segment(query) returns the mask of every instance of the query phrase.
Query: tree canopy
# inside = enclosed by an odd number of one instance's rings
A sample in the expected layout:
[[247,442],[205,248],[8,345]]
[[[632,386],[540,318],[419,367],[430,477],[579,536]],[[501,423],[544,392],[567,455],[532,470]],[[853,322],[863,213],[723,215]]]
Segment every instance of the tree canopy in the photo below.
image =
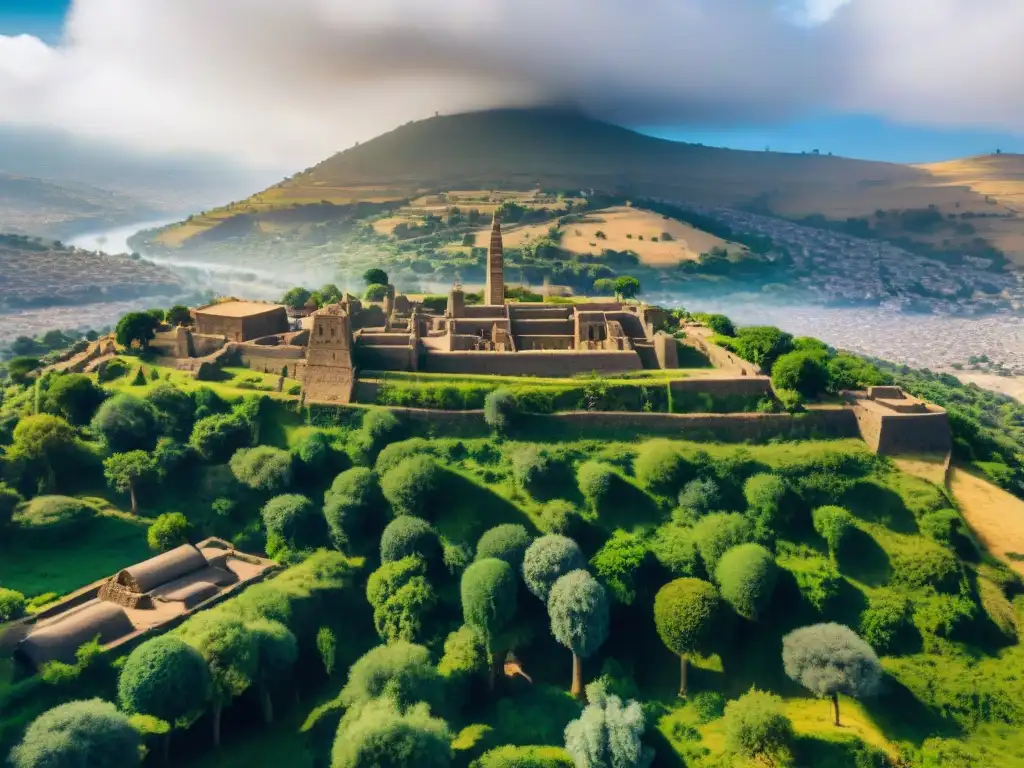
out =
[[476,559],[496,558],[504,561],[510,565],[516,572],[520,571],[526,551],[531,542],[531,538],[524,525],[514,524],[503,524],[490,529],[483,534],[478,542],[476,552]]
[[144,714],[151,715],[172,724],[189,720],[200,713],[210,699],[212,683],[206,661],[196,649],[174,636],[163,635],[145,641],[129,654],[118,678],[118,703],[129,714]]
[[653,750],[645,748],[641,740],[645,729],[645,717],[640,704],[634,700],[624,703],[620,697],[607,692],[604,684],[600,680],[587,686],[586,691],[588,704],[579,717],[568,724],[565,730],[565,750],[573,757],[576,766],[591,768],[638,768],[649,764],[653,756]]
[[563,575],[586,567],[586,560],[576,542],[569,538],[558,534],[551,534],[537,538],[527,549],[523,559],[522,574],[527,587],[533,594],[546,603],[553,584]]
[[667,648],[681,657],[681,695],[686,695],[686,655],[704,650],[716,627],[720,606],[719,594],[714,585],[695,578],[683,578],[670,582],[661,588],[655,597],[654,614],[656,630]]
[[757,620],[770,602],[776,583],[778,570],[773,555],[760,545],[751,543],[737,546],[727,551],[720,560],[715,572],[715,579],[720,588],[722,598],[733,607],[737,614],[749,620]]
[[548,607],[552,634],[559,643],[569,649],[573,655],[573,676],[572,693],[577,696],[582,694],[582,678],[581,659],[593,655],[607,638],[609,631],[609,609],[607,597],[604,587],[586,571],[581,569],[572,571],[560,577],[552,586],[548,601]]
[[21,741],[11,752],[10,759],[13,768],[125,768],[141,764],[141,737],[124,714],[118,712],[114,705],[98,699],[73,701],[57,706],[43,713],[30,724]]
[[361,710],[353,721],[343,721],[332,749],[331,768],[447,768],[452,765],[451,735],[444,720],[432,716],[425,704],[402,712],[387,699],[375,702]]
[[112,452],[127,452],[135,450],[152,451],[158,437],[156,409],[151,403],[128,393],[119,393],[101,404],[92,421],[92,428],[100,434]]
[[123,316],[118,322],[115,329],[115,336],[118,344],[125,347],[136,345],[144,349],[155,336],[156,331],[160,325],[160,321],[148,312],[130,312]]

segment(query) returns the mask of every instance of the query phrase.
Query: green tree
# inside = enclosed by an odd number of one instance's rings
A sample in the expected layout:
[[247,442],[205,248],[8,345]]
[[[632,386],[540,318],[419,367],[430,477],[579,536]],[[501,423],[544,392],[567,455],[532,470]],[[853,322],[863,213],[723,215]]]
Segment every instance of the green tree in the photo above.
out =
[[625,704],[620,697],[607,692],[603,682],[598,681],[586,686],[587,704],[579,718],[570,722],[565,729],[565,748],[577,765],[589,768],[638,768],[649,765],[654,756],[653,750],[645,748],[641,740],[645,729],[645,718],[641,705],[634,699]]
[[507,562],[517,574],[521,569],[525,553],[531,542],[531,537],[524,526],[517,524],[503,524],[490,529],[483,534],[477,544],[476,555],[477,560],[496,558]]
[[778,358],[792,350],[792,336],[775,327],[769,326],[748,326],[737,330],[734,345],[735,350],[742,358],[759,366],[766,371],[770,371]]
[[130,497],[132,514],[138,514],[137,489],[139,485],[155,475],[156,470],[152,457],[143,450],[134,450],[124,453],[115,453],[104,460],[104,474],[108,483],[112,488],[120,493],[128,493]]
[[255,639],[258,659],[256,677],[259,687],[264,720],[268,724],[273,722],[273,707],[271,695],[272,687],[288,678],[298,657],[298,647],[295,635],[283,624],[276,621],[261,620],[250,623],[247,627]]
[[405,459],[382,476],[380,484],[384,496],[391,505],[396,514],[426,517],[431,513],[444,482],[444,472],[438,463],[430,456],[420,455]]
[[837,557],[843,542],[855,529],[853,517],[846,509],[838,506],[826,506],[813,509],[812,516],[814,529],[826,542],[830,555],[833,559]]
[[293,449],[293,454],[299,463],[298,467],[301,477],[310,482],[319,482],[324,473],[330,470],[333,457],[333,450],[331,444],[331,439],[325,432],[315,431],[302,436]]
[[527,588],[546,605],[552,585],[562,576],[570,572],[586,568],[586,560],[576,542],[569,538],[558,534],[550,534],[537,538],[527,549],[523,559],[522,574]]
[[594,293],[598,296],[611,296],[616,295],[616,291],[615,280],[611,278],[600,278],[594,281],[593,286]]
[[714,585],[698,579],[684,578],[673,581],[661,588],[655,599],[654,616],[657,632],[667,648],[680,657],[681,671],[680,696],[685,698],[687,694],[687,655],[705,650],[715,631],[720,610],[720,597]]
[[68,373],[52,378],[44,398],[45,410],[63,417],[70,423],[76,426],[87,425],[106,396],[104,391],[87,376],[80,374]]
[[252,440],[252,432],[250,426],[241,418],[234,414],[215,414],[198,420],[194,425],[189,442],[199,456],[210,463],[220,463],[225,461],[239,449],[248,446]]
[[378,268],[372,268],[365,271],[362,276],[363,281],[368,285],[388,285],[389,281],[389,278],[386,272]]
[[157,425],[161,433],[174,438],[179,441],[187,440],[192,430],[195,419],[196,405],[192,397],[186,392],[167,382],[161,382],[150,389],[145,395],[145,399],[155,408]]
[[639,484],[656,494],[667,496],[676,493],[690,474],[690,468],[673,443],[666,440],[651,440],[642,445],[634,462],[634,473]]
[[118,322],[115,328],[115,337],[118,344],[124,347],[130,347],[136,344],[142,349],[146,349],[149,343],[154,337],[160,323],[154,316],[146,312],[130,312],[123,316]]
[[713,513],[700,519],[693,528],[693,538],[708,575],[714,574],[721,556],[732,547],[752,541],[755,535],[753,525],[747,517],[736,513]]
[[24,501],[23,497],[14,489],[0,481],[0,533],[10,524],[16,507]]
[[383,284],[370,284],[364,293],[364,300],[371,302],[377,302],[382,301],[388,295],[388,286]]
[[127,716],[117,711],[115,705],[98,699],[72,701],[55,707],[43,713],[30,724],[21,741],[11,752],[10,761],[13,768],[125,768],[141,764],[141,737],[131,724]]
[[277,537],[292,548],[302,548],[316,544],[319,517],[313,503],[306,497],[299,494],[283,494],[274,497],[265,504],[261,511],[262,520],[269,535]]
[[331,768],[450,768],[452,761],[451,735],[445,721],[431,716],[428,707],[421,705],[402,713],[391,701],[381,700],[373,703],[358,712],[354,719],[343,720],[332,749]]
[[401,711],[406,711],[419,702],[427,702],[436,712],[443,703],[443,686],[437,670],[431,662],[431,655],[427,648],[405,642],[396,642],[389,645],[377,646],[366,653],[351,666],[347,682],[340,694],[340,702],[351,709],[358,709],[376,698],[390,698]]
[[27,603],[25,596],[19,592],[6,588],[0,587],[0,624],[19,618],[24,615],[25,610]]
[[683,518],[678,522],[691,523],[715,510],[721,508],[722,498],[718,484],[711,478],[703,479],[698,478],[688,482],[678,496],[678,514],[674,512],[674,518]]
[[577,698],[583,695],[582,659],[593,655],[607,638],[609,630],[609,611],[607,598],[604,588],[586,570],[575,570],[560,577],[552,586],[548,601],[548,607],[552,634],[558,642],[571,651],[573,663],[571,694]]
[[442,562],[442,548],[437,531],[427,521],[411,516],[401,516],[389,523],[383,532],[380,543],[380,558],[382,563],[400,560],[411,555],[418,555],[433,568]]
[[580,465],[577,471],[577,480],[580,491],[593,511],[598,512],[611,500],[616,482],[619,478],[613,467],[603,462],[595,461],[587,461]]
[[180,304],[172,306],[167,312],[166,321],[173,326],[188,326],[192,324],[193,319],[188,307]]
[[8,458],[24,461],[38,470],[44,479],[43,483],[45,488],[51,490],[55,488],[57,483],[57,467],[71,455],[77,444],[76,431],[62,418],[46,414],[39,414],[22,418],[14,428],[12,444],[7,452]]
[[431,616],[438,603],[437,595],[427,580],[422,576],[413,576],[382,603],[374,608],[374,626],[382,640],[389,644],[399,641],[416,642],[426,639],[431,625]]
[[287,490],[291,486],[293,477],[292,468],[292,455],[286,451],[265,445],[252,448],[242,448],[235,452],[230,461],[230,467],[233,475],[240,483],[260,492],[271,494],[277,494]]
[[770,766],[788,763],[791,743],[794,735],[791,722],[784,712],[783,702],[778,695],[752,689],[736,700],[726,703],[723,725],[727,750],[750,760],[759,760]]
[[122,393],[104,401],[97,411],[92,421],[92,429],[102,436],[111,451],[120,453],[138,450],[152,451],[158,435],[156,425],[157,421],[156,410],[152,404],[131,394]]
[[491,558],[476,561],[466,569],[461,578],[461,601],[465,623],[480,630],[485,640],[492,667],[489,684],[492,689],[495,683],[497,667],[504,659],[500,656],[506,649],[506,633],[515,613],[517,598],[517,578],[510,565],[504,561]]
[[515,424],[519,411],[518,401],[514,393],[506,388],[500,387],[490,392],[485,398],[484,405],[484,417],[486,424],[499,434],[503,434]]
[[641,286],[640,282],[637,278],[630,276],[621,276],[616,278],[614,284],[615,294],[623,299],[634,299],[641,291]]
[[771,375],[773,387],[777,390],[794,390],[807,398],[815,398],[822,394],[829,386],[829,376],[827,368],[827,356],[815,351],[793,351],[779,357],[773,365]]
[[736,328],[732,321],[726,316],[722,314],[709,314],[705,315],[698,315],[697,319],[719,335],[733,338],[736,334]]
[[286,292],[282,298],[281,303],[290,308],[296,310],[302,310],[311,297],[310,291],[301,287],[294,287]]
[[118,679],[118,702],[125,713],[152,715],[173,725],[187,726],[205,709],[211,696],[212,683],[207,663],[196,649],[174,636],[162,635],[145,641],[131,652],[122,667]]
[[151,549],[162,551],[173,549],[188,542],[191,526],[184,514],[176,511],[159,515],[152,523],[147,531],[147,541]]
[[9,360],[5,365],[8,374],[10,378],[15,384],[24,385],[28,383],[30,379],[30,374],[35,371],[40,367],[41,363],[39,359],[35,357],[24,355],[20,355]]
[[770,538],[774,536],[778,527],[789,520],[792,502],[786,481],[780,475],[761,473],[748,478],[744,485],[744,496],[756,522],[756,533],[761,538]]
[[814,625],[795,630],[783,637],[782,657],[786,675],[817,695],[830,698],[834,707],[835,725],[840,727],[839,693],[859,699],[875,695],[879,688],[883,670],[874,650],[852,630],[840,624],[828,623]]
[[757,544],[744,544],[732,548],[723,555],[715,571],[715,579],[719,586],[722,598],[733,607],[737,614],[751,621],[756,621],[769,604],[777,581],[778,571],[774,558],[765,548]]
[[321,297],[324,305],[339,303],[343,297],[341,290],[337,285],[329,283],[322,286],[319,291]]
[[376,473],[365,467],[354,467],[338,475],[325,495],[324,514],[331,540],[335,547],[343,549],[372,541],[378,541],[386,519],[383,511],[385,504]]
[[650,550],[641,536],[620,530],[616,530],[591,559],[591,564],[596,574],[611,592],[616,602],[629,606],[636,600],[638,591],[646,586],[644,577],[654,563]]

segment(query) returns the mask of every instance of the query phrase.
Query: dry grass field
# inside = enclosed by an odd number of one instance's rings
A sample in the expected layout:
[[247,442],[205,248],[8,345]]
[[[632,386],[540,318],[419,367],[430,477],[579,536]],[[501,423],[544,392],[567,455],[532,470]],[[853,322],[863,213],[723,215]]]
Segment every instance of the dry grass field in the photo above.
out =
[[959,371],[948,371],[966,384],[973,383],[982,388],[1003,394],[1016,399],[1024,403],[1024,377],[1006,377],[993,374],[976,373]]
[[1001,489],[986,480],[959,467],[954,467],[951,473],[951,490],[966,520],[981,543],[995,556],[1005,561],[1018,572],[1024,575],[1024,553],[1024,501]]

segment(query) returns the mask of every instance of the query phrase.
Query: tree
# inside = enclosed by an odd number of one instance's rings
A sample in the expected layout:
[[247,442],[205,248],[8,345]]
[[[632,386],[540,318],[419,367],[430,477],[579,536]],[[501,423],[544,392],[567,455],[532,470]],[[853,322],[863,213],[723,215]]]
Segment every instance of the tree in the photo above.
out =
[[45,414],[23,417],[14,428],[12,444],[7,452],[9,458],[20,459],[37,466],[44,478],[45,487],[52,490],[55,486],[57,474],[56,469],[63,459],[70,455],[77,442],[74,430],[63,418]]
[[654,563],[651,551],[642,537],[632,533],[628,533],[620,529],[615,531],[591,559],[591,564],[596,574],[607,587],[615,601],[621,604],[630,605],[636,600],[638,591],[644,589],[646,582],[645,575],[650,574],[650,568]]
[[735,351],[744,359],[757,365],[766,371],[770,371],[778,358],[792,350],[792,336],[773,326],[748,326],[737,330],[734,343]]
[[129,493],[131,502],[131,510],[132,514],[138,515],[137,488],[140,483],[155,475],[155,465],[150,455],[141,450],[134,450],[124,453],[115,453],[103,461],[105,478],[112,488],[121,493]]
[[843,542],[855,528],[852,515],[844,508],[837,506],[825,506],[814,509],[812,513],[812,518],[814,529],[826,542],[830,555],[833,559],[837,557]]
[[411,555],[417,555],[427,562],[428,566],[435,567],[442,562],[442,552],[441,543],[437,532],[427,521],[411,516],[401,516],[394,520],[385,528],[380,541],[380,558],[382,563],[400,560]]
[[303,310],[311,297],[310,291],[301,287],[294,287],[286,292],[282,298],[281,303],[290,308],[296,310]]
[[300,548],[314,544],[317,530],[318,515],[314,506],[308,498],[299,494],[284,494],[273,497],[265,504],[261,512],[262,519],[268,535],[276,536],[290,547]]
[[381,604],[374,606],[374,626],[380,637],[387,643],[393,643],[398,641],[417,642],[426,638],[430,624],[430,618],[438,602],[435,591],[423,576],[414,576],[403,584]]
[[21,741],[11,752],[10,761],[13,768],[126,768],[141,763],[141,736],[131,725],[127,716],[117,711],[114,704],[97,699],[72,701],[55,707],[43,713],[30,724]]
[[362,276],[363,281],[369,286],[372,285],[389,285],[389,278],[386,272],[378,268],[372,268],[365,271]]
[[445,721],[431,716],[428,707],[421,705],[402,713],[390,700],[379,700],[355,713],[354,717],[343,720],[332,749],[331,768],[450,768],[452,761],[451,735]]
[[182,626],[182,639],[197,649],[207,663],[212,678],[213,740],[215,746],[220,746],[220,723],[222,710],[231,700],[245,692],[253,683],[258,673],[259,651],[255,636],[239,620],[222,615],[200,614]]
[[265,445],[240,449],[231,457],[230,466],[233,475],[241,483],[255,490],[270,494],[282,493],[292,485],[292,456],[286,451]]
[[16,507],[24,501],[23,497],[14,489],[0,481],[0,533],[11,521]]
[[431,456],[421,455],[405,459],[395,467],[384,473],[380,483],[383,494],[398,515],[428,516],[441,489],[444,477],[443,470]]
[[9,360],[5,365],[10,379],[16,384],[23,385],[28,383],[30,378],[30,374],[35,371],[40,367],[41,363],[39,359],[35,357],[24,355],[20,355]]
[[121,393],[103,402],[92,420],[92,429],[101,435],[112,452],[127,452],[137,450],[153,450],[157,437],[157,419],[156,410],[151,403],[130,394]]
[[183,305],[178,304],[171,307],[166,314],[166,321],[173,326],[188,326],[192,324],[193,319],[188,307]]
[[354,467],[338,475],[325,495],[324,514],[330,536],[334,546],[340,549],[370,540],[379,540],[385,518],[383,511],[384,500],[376,475],[372,470],[362,467]]
[[692,519],[684,521],[688,523],[700,518],[721,507],[721,494],[718,484],[712,479],[695,479],[688,482],[680,493],[678,499],[679,508]]
[[723,555],[715,571],[715,579],[719,586],[722,598],[732,606],[738,615],[755,622],[770,602],[777,580],[778,571],[774,558],[765,548],[757,544],[744,544],[732,548]]
[[593,289],[596,295],[601,296],[608,296],[616,294],[615,280],[611,278],[599,278],[593,282]]
[[787,762],[790,744],[793,738],[792,724],[784,712],[783,703],[778,695],[752,689],[736,700],[726,704],[723,722],[727,750],[748,759],[760,760],[771,766]]
[[147,531],[147,540],[151,549],[162,551],[167,551],[187,543],[191,526],[184,514],[176,511],[159,515],[152,523]]
[[499,388],[492,391],[485,397],[484,406],[484,416],[486,424],[499,434],[506,432],[515,422],[518,412],[518,404],[515,394],[507,388]]
[[661,588],[655,597],[654,616],[657,632],[668,649],[680,656],[681,664],[680,696],[685,698],[687,694],[687,654],[704,651],[716,628],[720,606],[719,593],[712,584],[693,578],[684,578],[673,581]]
[[521,569],[525,553],[531,542],[531,537],[524,526],[516,524],[503,524],[490,529],[483,534],[477,544],[476,559],[481,560],[489,558],[496,558],[507,562],[517,574]]
[[474,768],[574,768],[575,762],[563,748],[549,746],[515,746],[508,745],[490,750],[481,756],[478,761],[474,764]]
[[165,435],[173,437],[180,441],[187,440],[192,430],[195,418],[196,404],[192,397],[186,392],[167,382],[161,382],[148,391],[145,395],[145,399],[152,404],[156,412],[156,421],[160,431]]
[[396,642],[390,645],[376,646],[351,665],[347,682],[340,694],[340,700],[346,707],[357,709],[377,698],[390,698],[401,711],[406,711],[419,702],[427,702],[436,711],[443,702],[443,687],[437,670],[432,663],[430,653],[425,647],[404,642]]
[[737,513],[713,513],[700,519],[693,528],[693,538],[708,574],[713,575],[721,557],[726,551],[737,545],[750,542],[754,537],[754,526],[747,517]]
[[124,663],[118,678],[118,702],[125,713],[151,715],[173,725],[185,726],[197,717],[209,702],[212,689],[210,671],[206,662],[198,651],[177,637],[164,635],[147,640],[133,650]]
[[301,477],[312,481],[318,481],[323,473],[329,470],[333,453],[330,436],[320,430],[303,435],[293,449],[293,454],[298,460]]
[[317,650],[323,664],[326,675],[331,678],[336,667],[338,643],[337,636],[334,630],[330,627],[326,626],[319,627],[316,637],[316,644]]
[[672,443],[666,440],[652,440],[642,445],[634,462],[634,473],[638,482],[653,493],[666,496],[675,493],[684,482],[689,471],[689,466]]
[[194,425],[189,442],[199,456],[208,462],[217,463],[226,461],[238,449],[248,446],[252,440],[252,432],[250,426],[241,418],[235,414],[215,414],[198,420]]
[[789,677],[817,695],[830,697],[834,708],[836,726],[841,725],[838,695],[842,693],[855,698],[869,697],[877,693],[883,672],[881,665],[873,649],[851,629],[840,624],[824,623],[798,629],[784,636],[782,657],[785,671]]
[[500,653],[506,649],[504,634],[513,617],[516,608],[517,594],[517,578],[509,563],[494,558],[475,561],[466,569],[461,578],[461,601],[465,623],[479,629],[483,634],[492,666],[490,688],[494,686],[497,666],[501,663]]
[[634,299],[641,291],[641,286],[640,282],[637,278],[630,276],[621,276],[616,278],[614,284],[615,294],[623,299]]
[[641,739],[645,730],[645,719],[642,707],[637,701],[631,700],[625,705],[620,697],[608,693],[603,682],[598,681],[586,686],[587,704],[579,718],[570,722],[565,729],[565,747],[577,766],[584,768],[638,768],[649,765],[654,756],[653,751],[643,746]]
[[118,344],[124,347],[130,347],[136,344],[142,349],[146,349],[150,340],[155,337],[155,333],[161,322],[148,312],[130,312],[123,316],[118,322],[115,328],[115,337]]
[[281,622],[266,620],[260,620],[250,623],[247,627],[255,639],[258,659],[256,679],[259,685],[262,708],[265,722],[269,724],[273,722],[273,709],[271,695],[272,685],[287,679],[298,657],[298,647],[295,635]]
[[552,586],[548,601],[548,607],[552,633],[557,641],[571,651],[573,658],[573,668],[571,694],[577,698],[583,694],[582,658],[590,657],[607,639],[609,628],[609,611],[607,598],[604,588],[586,570],[575,570],[560,577]]
[[19,618],[24,615],[25,610],[27,603],[25,596],[19,592],[2,587],[0,587],[0,624]]
[[562,576],[570,572],[586,568],[586,560],[576,542],[569,538],[558,534],[551,534],[537,538],[527,549],[523,559],[522,574],[528,589],[546,605],[552,585]]
[[774,536],[779,525],[785,522],[790,516],[789,488],[784,479],[778,475],[767,473],[760,473],[748,478],[744,485],[744,495],[748,505],[756,520],[756,532],[760,538],[770,538]]
[[388,286],[383,284],[370,284],[364,293],[364,299],[369,302],[377,302],[382,301],[388,295]]
[[99,387],[88,377],[81,374],[67,373],[52,378],[44,399],[46,411],[60,415],[75,426],[84,426],[88,423],[106,396],[103,389]]
[[580,465],[577,471],[577,480],[580,491],[593,511],[599,512],[602,507],[610,501],[616,480],[618,476],[613,467],[603,462],[595,461],[587,461]]
[[814,398],[822,394],[828,387],[829,377],[827,366],[827,355],[814,351],[794,351],[780,356],[773,365],[771,375],[773,387],[777,390],[781,389],[798,391],[805,398]]

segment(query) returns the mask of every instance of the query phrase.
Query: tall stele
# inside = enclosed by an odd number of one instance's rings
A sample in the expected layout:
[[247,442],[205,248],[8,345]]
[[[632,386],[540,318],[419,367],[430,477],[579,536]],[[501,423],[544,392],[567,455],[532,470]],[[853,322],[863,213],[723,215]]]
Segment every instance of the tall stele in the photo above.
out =
[[503,245],[503,241],[500,223],[500,216],[496,209],[494,214],[488,256],[488,263],[486,279],[486,303],[491,306],[504,304]]

